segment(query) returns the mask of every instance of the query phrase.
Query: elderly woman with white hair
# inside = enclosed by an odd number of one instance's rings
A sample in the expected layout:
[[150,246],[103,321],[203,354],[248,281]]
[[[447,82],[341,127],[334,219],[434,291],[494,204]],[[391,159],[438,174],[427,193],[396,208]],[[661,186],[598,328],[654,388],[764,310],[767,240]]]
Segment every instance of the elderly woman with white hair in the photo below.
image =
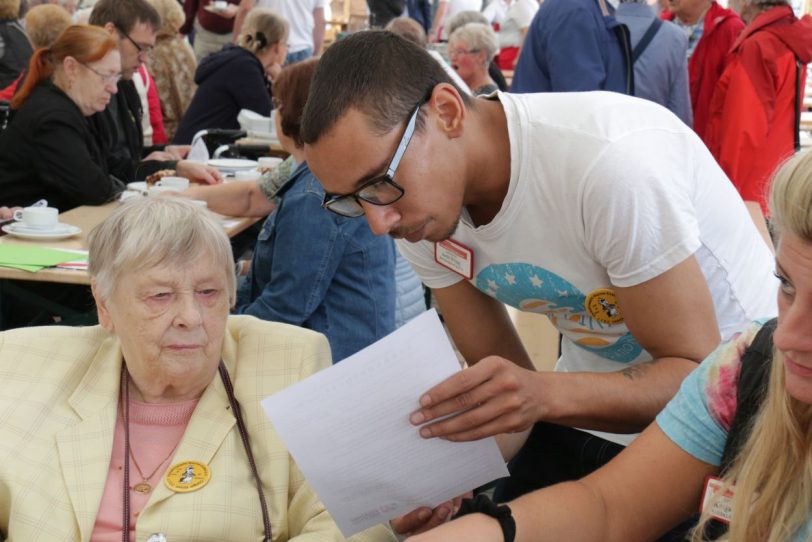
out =
[[[119,207],[89,235],[90,273],[101,326],[81,328],[53,327],[19,329],[0,333],[0,419],[0,539],[62,542],[66,540],[215,541],[343,541],[343,536],[298,469],[262,410],[260,400],[331,364],[326,338],[308,330],[228,314],[236,296],[231,247],[219,221],[211,213],[179,198],[135,198]],[[392,541],[388,528],[376,527],[358,535],[357,540]]]
[[488,69],[490,63],[498,51],[498,44],[496,36],[492,29],[487,25],[478,23],[468,23],[456,29],[449,38],[448,47],[448,54],[451,64],[454,69],[472,91],[475,96],[489,94],[497,90],[497,85],[489,74]]

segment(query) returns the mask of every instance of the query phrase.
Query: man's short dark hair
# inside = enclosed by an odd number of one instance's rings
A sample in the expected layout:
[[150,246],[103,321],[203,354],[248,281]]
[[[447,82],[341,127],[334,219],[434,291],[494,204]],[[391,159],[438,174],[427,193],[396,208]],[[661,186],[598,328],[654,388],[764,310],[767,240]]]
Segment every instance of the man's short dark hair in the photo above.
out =
[[100,27],[110,22],[119,29],[127,33],[131,32],[138,23],[144,23],[157,33],[161,26],[161,18],[156,9],[146,0],[98,0],[94,6],[90,15],[89,23]]
[[[473,102],[457,87],[443,68],[426,50],[407,40],[387,31],[371,30],[356,33],[332,45],[321,58],[313,78],[301,125],[301,135],[303,143],[312,144],[331,129],[350,108],[355,108],[369,117],[377,134],[383,135],[407,120],[417,104],[429,97],[432,90],[438,83],[447,83],[456,86],[467,106]],[[418,117],[418,131],[421,127],[421,117]]]

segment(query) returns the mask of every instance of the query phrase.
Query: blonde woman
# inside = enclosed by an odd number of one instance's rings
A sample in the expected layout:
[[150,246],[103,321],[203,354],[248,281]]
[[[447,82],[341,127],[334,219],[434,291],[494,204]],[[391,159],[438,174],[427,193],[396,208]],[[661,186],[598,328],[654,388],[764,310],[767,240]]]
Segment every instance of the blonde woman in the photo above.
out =
[[[812,530],[812,266],[812,152],[792,158],[777,174],[772,188],[771,211],[777,237],[776,274],[780,280],[778,295],[779,316],[774,332],[759,333],[763,323],[757,323],[717,349],[688,378],[654,424],[609,464],[582,480],[537,491],[509,503],[516,529],[515,542],[572,540],[609,542],[652,540],[695,513],[702,501],[704,511],[690,538],[695,542],[712,539],[740,542],[807,541]],[[473,513],[412,538],[409,542],[458,541],[474,542],[507,540],[497,520],[483,513]],[[418,531],[416,513],[397,522],[399,531]],[[735,434],[738,445],[725,454],[728,469],[720,474],[718,466]],[[729,528],[716,518],[730,516]],[[707,489],[718,489],[703,500]],[[751,417],[740,415],[751,410]],[[752,353],[763,347],[762,354]]]
[[247,109],[268,117],[272,108],[270,86],[270,80],[280,71],[286,57],[289,28],[287,21],[272,10],[264,8],[255,8],[248,15],[235,45],[226,45],[222,50],[207,57],[201,62],[195,75],[195,82],[199,87],[181,121],[174,138],[174,144],[189,144],[195,133],[203,129],[239,129],[237,115],[241,109]]
[[[25,14],[25,26],[27,34],[32,46],[36,49],[50,46],[66,28],[72,24],[70,14],[62,7],[52,4],[42,4],[32,8]],[[10,101],[23,77],[22,73],[15,81],[0,91],[0,100]]]
[[197,63],[192,48],[179,31],[185,20],[183,9],[176,0],[149,0],[161,17],[162,24],[158,32],[155,46],[149,60],[149,69],[153,76],[160,100],[166,134],[169,141],[173,138],[181,118],[190,104],[196,89],[194,79]]

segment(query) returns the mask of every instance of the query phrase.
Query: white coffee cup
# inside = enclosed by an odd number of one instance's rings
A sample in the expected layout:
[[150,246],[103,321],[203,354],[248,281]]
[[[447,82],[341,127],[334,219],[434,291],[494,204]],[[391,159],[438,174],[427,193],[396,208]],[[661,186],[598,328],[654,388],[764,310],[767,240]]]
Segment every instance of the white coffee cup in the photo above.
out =
[[55,229],[58,223],[58,209],[51,207],[27,207],[23,209],[15,211],[13,215],[14,220],[20,222],[22,226],[33,229],[42,230],[51,230]]
[[216,0],[212,3],[215,10],[224,10],[228,7],[228,2],[224,0]]
[[157,197],[168,192],[176,192],[179,190],[173,187],[167,186],[156,186],[149,187],[148,194],[149,197]]
[[169,187],[177,191],[185,190],[189,188],[190,183],[189,179],[182,177],[168,176],[162,178],[155,183],[155,186],[164,187]]

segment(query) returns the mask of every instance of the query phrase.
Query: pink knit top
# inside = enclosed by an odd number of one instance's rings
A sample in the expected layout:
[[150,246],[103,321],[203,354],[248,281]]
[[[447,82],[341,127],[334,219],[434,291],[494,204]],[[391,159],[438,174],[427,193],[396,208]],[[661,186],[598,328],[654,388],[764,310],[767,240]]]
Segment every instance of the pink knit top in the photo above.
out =
[[[147,481],[154,488],[163,483],[163,476],[172,462],[175,450],[198,403],[198,399],[178,403],[164,404],[152,404],[136,402],[131,399],[129,408],[130,444],[131,451],[145,477],[156,471]],[[90,542],[119,542],[122,537],[122,524],[123,504],[122,500],[124,444],[123,414],[119,406],[114,437],[110,466],[96,522],[90,538]],[[151,496],[152,492],[143,494],[130,490],[130,540],[135,540],[135,522]],[[131,456],[129,470],[131,487],[143,480]]]

